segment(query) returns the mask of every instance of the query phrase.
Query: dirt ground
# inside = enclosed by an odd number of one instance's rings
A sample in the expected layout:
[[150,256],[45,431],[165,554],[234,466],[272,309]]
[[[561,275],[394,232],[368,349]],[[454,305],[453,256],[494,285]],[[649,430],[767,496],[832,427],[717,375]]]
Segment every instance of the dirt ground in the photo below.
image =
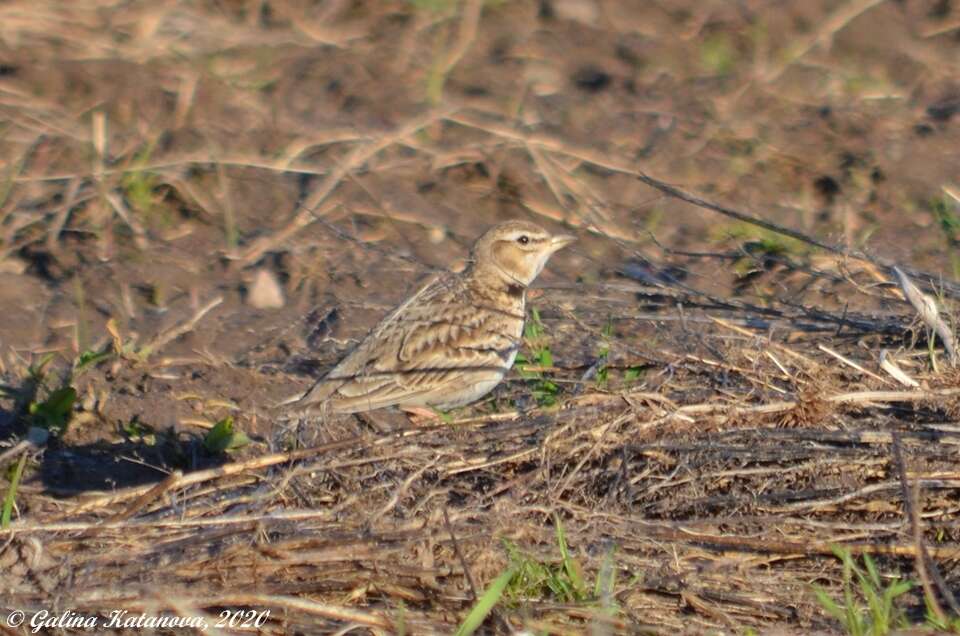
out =
[[[887,609],[891,630],[960,631],[960,375],[903,295],[892,266],[897,264],[953,321],[960,292],[960,6],[951,0],[745,1],[522,0],[30,2],[0,4],[0,463],[10,522],[0,533],[0,630],[19,635],[39,611],[104,618],[113,611],[215,620],[225,611],[269,612],[259,624],[222,624],[220,633],[453,633],[491,584],[506,586],[478,633],[859,634],[822,597],[865,617],[870,587],[843,569],[877,567],[876,590],[913,582]],[[488,399],[424,424],[392,411],[322,420],[293,417],[272,405],[307,387],[431,272],[463,266],[471,242],[492,223],[516,217],[578,235],[578,243],[555,256],[532,290],[524,359]],[[91,633],[62,623],[41,627],[45,633]],[[15,611],[25,612],[27,625],[2,624]],[[110,633],[151,633],[129,625]]]

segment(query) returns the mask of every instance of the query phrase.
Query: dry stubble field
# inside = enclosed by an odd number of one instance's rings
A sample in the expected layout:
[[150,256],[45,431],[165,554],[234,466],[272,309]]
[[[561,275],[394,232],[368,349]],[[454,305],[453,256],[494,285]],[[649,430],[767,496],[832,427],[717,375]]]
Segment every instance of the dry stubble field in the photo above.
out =
[[[891,266],[897,264],[953,318],[959,297],[960,7],[954,1],[432,0],[370,2],[33,0],[0,4],[0,491],[5,495],[0,545],[0,606],[10,610],[216,618],[224,610],[270,611],[262,633],[452,633],[491,584],[504,587],[481,631],[495,633],[883,633],[889,629],[958,629],[960,582],[960,375],[903,295]],[[488,224],[522,217],[578,234],[580,242],[556,256],[538,281],[522,361],[488,400],[421,425],[390,411],[323,421],[294,420],[268,407],[309,384],[429,272],[461,265],[469,244]],[[903,592],[871,618],[865,610],[873,589]],[[682,201],[685,192],[746,217]],[[868,578],[844,583],[844,559]]]

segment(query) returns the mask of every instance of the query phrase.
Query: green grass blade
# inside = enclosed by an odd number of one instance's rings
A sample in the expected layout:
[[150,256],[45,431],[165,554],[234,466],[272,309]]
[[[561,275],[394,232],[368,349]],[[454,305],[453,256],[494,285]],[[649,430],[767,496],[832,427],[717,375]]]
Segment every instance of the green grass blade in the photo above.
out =
[[907,592],[913,588],[914,583],[908,580],[906,581],[896,581],[887,588],[886,593],[889,597],[892,600]]
[[858,569],[855,572],[861,593],[866,601],[872,618],[872,624],[882,629],[886,622],[888,610],[879,593],[877,587],[872,583],[871,578]]
[[548,348],[543,348],[538,355],[540,365],[544,367],[553,367],[553,360],[551,350]]
[[[612,618],[618,614],[619,608],[615,597],[618,570],[615,561],[615,546],[611,545],[606,551],[595,581],[593,599],[600,604],[600,615]],[[607,633],[606,626],[598,621],[599,615],[594,621],[594,627],[591,631],[598,634]]]
[[455,632],[455,636],[468,636],[476,631],[483,623],[487,616],[500,600],[504,590],[514,575],[514,569],[510,568],[495,579],[476,602],[462,623]]
[[863,561],[871,582],[876,589],[882,589],[882,580],[878,571],[875,563],[869,554],[863,554]]
[[593,597],[607,605],[614,592],[616,581],[617,572],[614,560],[614,548],[612,545],[605,553],[600,569],[596,577],[594,588]]
[[95,366],[102,361],[112,358],[116,354],[110,349],[98,352],[89,350],[82,352],[74,362],[73,377],[77,377],[89,368]]
[[557,541],[561,555],[563,567],[570,582],[572,588],[573,600],[580,601],[586,599],[585,585],[578,566],[570,554],[566,543],[565,534],[562,523],[559,516],[555,516],[556,532]]
[[836,619],[843,623],[847,622],[844,610],[828,594],[824,589],[817,585],[813,585],[813,591],[818,601],[825,611]]
[[11,520],[12,513],[16,492],[23,472],[27,457],[27,453],[23,453],[20,458],[13,472],[10,482],[3,504],[2,514],[0,514],[0,528],[4,529],[8,528]]
[[36,364],[32,364],[29,369],[28,372],[33,379],[38,381],[42,381],[45,367],[52,361],[56,353],[50,352],[41,357],[41,359]]
[[216,423],[208,432],[202,441],[204,446],[210,453],[219,453],[241,447],[249,443],[249,437],[242,431],[235,428],[234,424],[234,420],[232,416],[227,416]]

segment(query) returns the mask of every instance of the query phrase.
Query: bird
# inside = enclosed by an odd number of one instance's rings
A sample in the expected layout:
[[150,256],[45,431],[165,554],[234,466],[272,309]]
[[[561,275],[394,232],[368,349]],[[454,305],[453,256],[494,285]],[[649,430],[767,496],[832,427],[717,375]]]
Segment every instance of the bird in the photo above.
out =
[[433,409],[443,412],[477,401],[496,387],[511,368],[522,343],[527,287],[535,280],[553,254],[576,240],[572,235],[552,234],[533,222],[514,220],[492,226],[473,245],[467,267],[460,272],[439,273],[379,322],[359,344],[303,394],[282,403],[299,412],[349,414],[390,407],[417,412]]

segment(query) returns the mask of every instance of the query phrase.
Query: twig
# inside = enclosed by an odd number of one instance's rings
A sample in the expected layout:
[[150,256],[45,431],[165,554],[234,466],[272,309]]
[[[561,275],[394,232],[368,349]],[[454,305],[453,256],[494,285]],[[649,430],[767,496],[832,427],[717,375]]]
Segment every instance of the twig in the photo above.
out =
[[472,118],[459,114],[451,114],[445,118],[465,126],[481,129],[526,145],[532,145],[543,148],[549,151],[558,152],[613,171],[633,176],[642,182],[668,195],[700,207],[721,213],[732,218],[782,234],[832,253],[845,255],[846,251],[842,248],[824,243],[795,230],[708,201],[679,189],[634,168],[623,165],[591,149],[573,147],[565,141],[551,138],[540,134],[527,134],[495,123],[479,122]]
[[767,72],[762,79],[768,83],[777,80],[787,68],[806,55],[815,47],[826,42],[858,16],[885,0],[858,0],[845,5],[841,6],[823,21],[821,27],[809,35],[802,43],[788,47],[789,57],[783,60],[779,66]]
[[917,388],[921,385],[918,382],[906,374],[892,359],[885,348],[880,352],[880,367],[884,370],[899,382],[905,386]]
[[[459,112],[445,116],[448,120],[461,125],[485,131],[523,145],[535,145],[549,151],[563,154],[611,171],[631,176],[663,193],[701,208],[713,211],[738,220],[797,240],[833,254],[864,261],[885,269],[893,268],[891,263],[865,253],[851,251],[842,246],[828,244],[798,231],[704,199],[678,188],[592,149],[574,146],[565,140],[552,137],[541,133],[529,134],[499,123],[483,121]],[[942,287],[954,296],[960,295],[960,286],[944,281]],[[916,277],[922,276],[931,279],[935,277],[912,270],[900,268]],[[575,219],[568,219],[569,223],[574,224]]]
[[922,321],[939,336],[947,352],[951,366],[955,366],[958,361],[955,337],[952,331],[941,318],[935,300],[919,290],[906,274],[899,267],[894,266],[892,270],[906,298],[918,313]]
[[923,532],[918,509],[920,480],[915,480],[912,490],[908,482],[907,474],[900,437],[896,431],[892,433],[892,450],[897,470],[904,503],[904,512],[910,524],[912,536],[917,550],[914,556],[916,568],[923,588],[925,597],[931,609],[941,623],[946,622],[946,616],[940,604],[933,586],[930,580],[931,575],[935,576],[942,594],[956,614],[960,615],[956,600],[938,572],[936,566],[929,556],[923,538]]
[[255,263],[265,253],[290,238],[297,232],[336,207],[331,204],[320,211],[320,206],[350,172],[358,168],[380,152],[421,129],[452,114],[455,109],[448,107],[430,111],[425,115],[411,121],[390,133],[356,147],[343,162],[338,163],[300,207],[299,211],[282,230],[254,240],[247,250],[239,256],[238,261],[245,266]]
[[390,500],[378,511],[371,516],[371,521],[386,517],[397,505],[402,497],[407,494],[412,484],[423,475],[423,473],[432,468],[438,462],[437,458],[433,459],[409,475],[400,487],[396,489]]
[[853,361],[847,358],[830,348],[822,344],[818,344],[818,348],[822,351],[835,358],[841,362],[855,369],[868,376],[877,380],[886,385],[890,384],[888,380],[870,371]]
[[176,470],[136,499],[122,511],[109,517],[102,522],[83,533],[80,538],[86,539],[96,534],[98,530],[105,528],[109,524],[121,523],[131,518],[148,505],[178,484],[184,475],[180,470]]
[[141,353],[145,358],[163,347],[170,342],[194,329],[197,323],[208,313],[223,302],[224,298],[222,296],[218,296],[199,309],[190,319],[175,326],[159,334],[142,348]]
[[130,212],[122,199],[114,192],[105,192],[103,196],[117,214],[132,231],[136,247],[140,250],[147,250],[150,246],[145,229],[135,215]]
[[632,409],[619,417],[610,421],[606,425],[602,425],[601,429],[596,435],[596,440],[590,448],[588,452],[584,453],[580,460],[565,478],[563,482],[557,487],[553,496],[558,498],[562,497],[564,492],[570,487],[571,483],[587,462],[591,460],[594,454],[604,441],[608,432],[612,429],[631,419],[635,419],[636,415]]
[[460,562],[466,579],[471,592],[472,600],[478,599],[476,586],[469,567],[461,550],[449,518],[447,507],[443,505],[442,510],[445,526],[451,538],[452,545],[456,556]]
[[925,552],[920,522],[916,510],[910,487],[907,481],[905,468],[899,436],[895,431],[892,436],[892,450],[898,474],[904,505],[904,513],[911,527],[911,532],[916,549],[914,556],[915,564],[924,592],[925,598],[931,609],[941,623],[945,621],[945,616],[929,578],[926,565]]
[[2,467],[6,461],[17,456],[21,453],[34,446],[34,443],[28,439],[26,439],[19,442],[11,448],[0,454],[0,467]]
[[[771,553],[791,555],[832,555],[836,540],[817,540],[805,541],[773,540],[768,536],[752,537],[694,532],[682,527],[674,527],[632,516],[626,517],[572,507],[589,517],[607,518],[612,522],[626,522],[629,529],[623,536],[636,536],[638,541],[665,540],[698,544],[714,547],[764,553]],[[912,556],[917,553],[915,544],[855,542],[842,542],[843,546],[855,554],[882,554],[904,556]],[[930,549],[931,553],[946,559],[960,558],[960,547],[935,546]]]
[[242,515],[223,515],[215,517],[166,519],[138,521],[127,524],[127,520],[88,522],[61,522],[37,524],[23,524],[15,526],[17,534],[36,533],[50,533],[88,531],[92,529],[120,529],[144,532],[153,529],[169,529],[195,527],[200,528],[239,525],[261,524],[270,521],[298,522],[322,520],[326,521],[334,518],[330,510],[295,509],[297,510],[279,510],[264,514]]
[[468,51],[476,38],[482,9],[484,4],[483,0],[466,0],[459,25],[454,46],[450,50],[444,63],[442,73],[448,75]]
[[[246,461],[229,464],[216,468],[189,473],[169,483],[165,489],[182,488],[221,477],[235,475],[250,470],[255,470],[344,448],[357,448],[364,439],[358,436],[316,447],[283,453],[277,453],[254,458]],[[157,486],[148,485],[125,489],[81,503],[71,511],[71,515],[113,505],[125,501],[138,498],[146,494]]]

